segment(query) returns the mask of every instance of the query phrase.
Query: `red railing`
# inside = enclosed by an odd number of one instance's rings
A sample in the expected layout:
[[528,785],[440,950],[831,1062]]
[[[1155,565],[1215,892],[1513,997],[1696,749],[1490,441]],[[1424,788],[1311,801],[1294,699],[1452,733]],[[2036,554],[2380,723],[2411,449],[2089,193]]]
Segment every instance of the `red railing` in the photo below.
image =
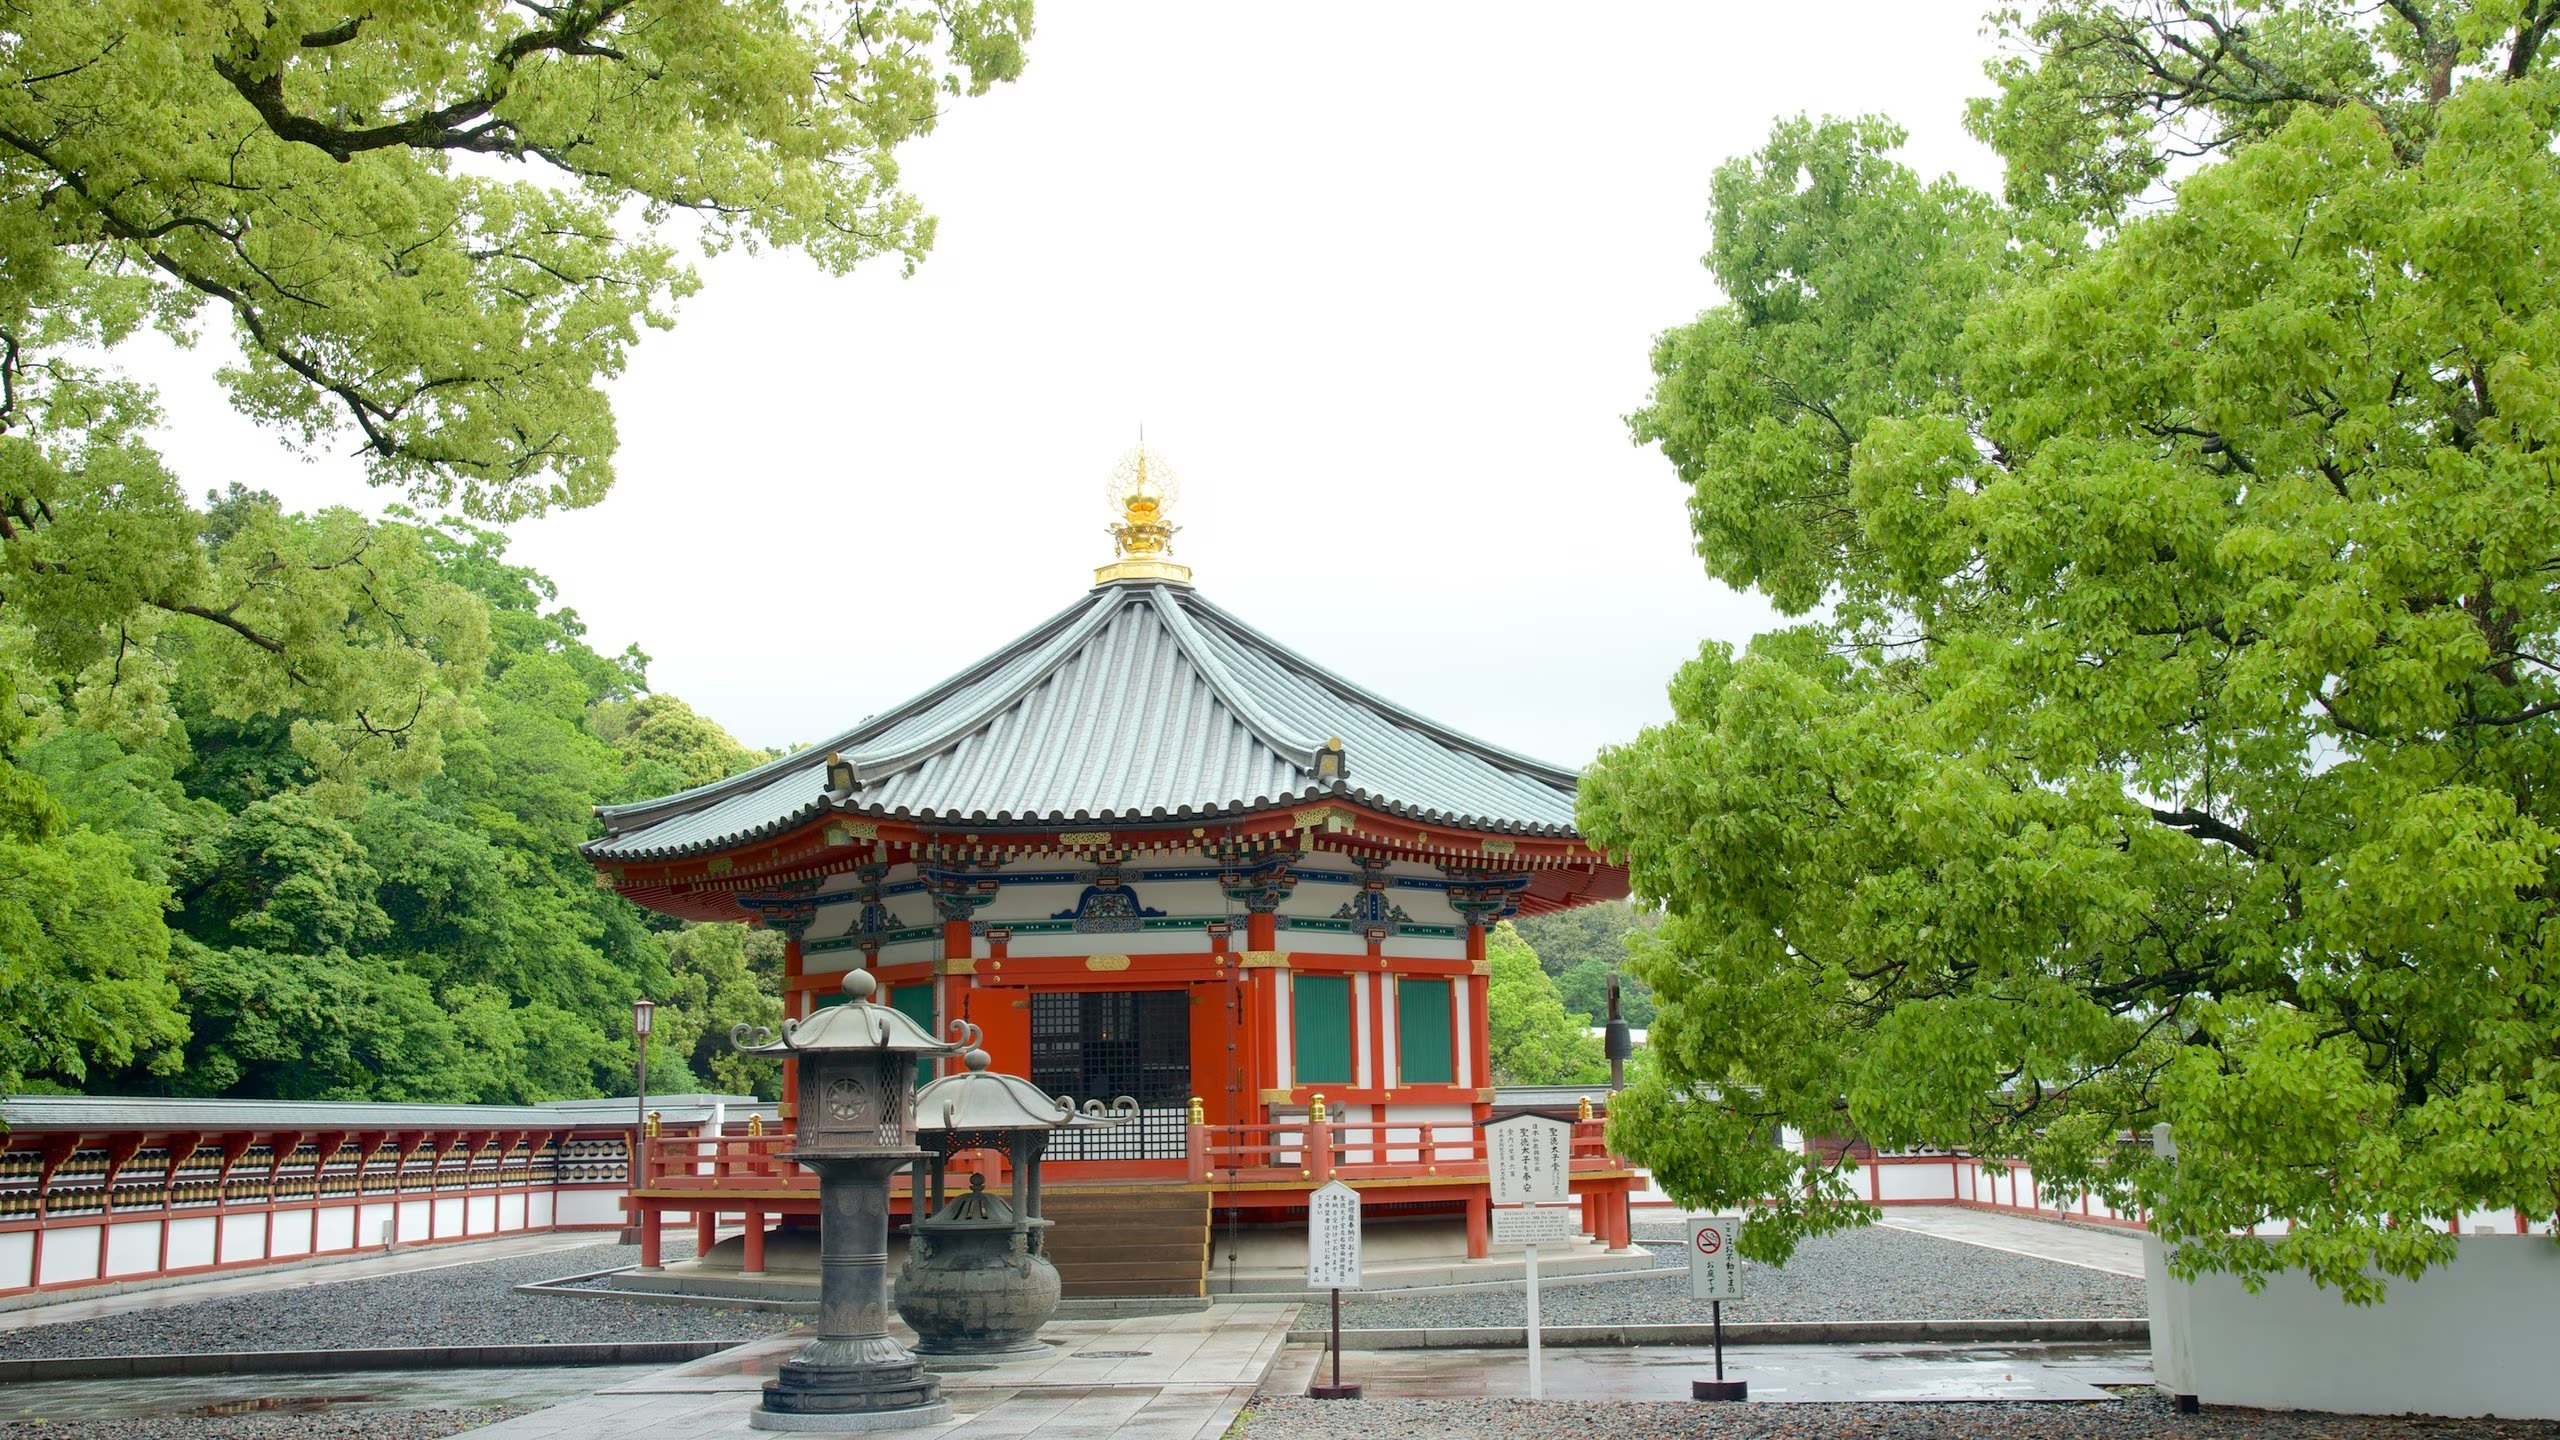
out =
[[784,1157],[794,1139],[787,1132],[752,1136],[694,1137],[658,1137],[644,1141],[641,1188],[655,1191],[817,1190],[816,1175]]
[[[1466,1122],[1324,1122],[1253,1125],[1194,1125],[1189,1128],[1190,1175],[1194,1184],[1213,1181],[1267,1182],[1296,1180],[1318,1184],[1331,1180],[1442,1178],[1459,1183],[1483,1179],[1488,1173],[1482,1130]],[[1572,1139],[1572,1169],[1596,1173],[1624,1169],[1626,1163],[1607,1149],[1600,1120],[1577,1123]]]
[[[1189,1174],[1193,1183],[1236,1181],[1250,1183],[1437,1177],[1457,1183],[1483,1179],[1487,1173],[1483,1133],[1467,1122],[1292,1122],[1260,1125],[1194,1125],[1187,1127]],[[784,1157],[793,1140],[787,1133],[756,1136],[658,1137],[644,1143],[641,1188],[653,1192],[816,1191],[816,1176]],[[1623,1170],[1627,1163],[1607,1149],[1600,1120],[1577,1123],[1572,1139],[1572,1164],[1577,1173]],[[1062,1168],[1055,1178],[1071,1178]]]

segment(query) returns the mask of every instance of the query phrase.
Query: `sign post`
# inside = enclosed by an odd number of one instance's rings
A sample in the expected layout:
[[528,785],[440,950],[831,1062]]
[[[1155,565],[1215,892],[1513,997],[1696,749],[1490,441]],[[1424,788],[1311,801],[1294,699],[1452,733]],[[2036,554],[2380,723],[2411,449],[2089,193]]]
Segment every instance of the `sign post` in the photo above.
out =
[[1555,1117],[1521,1112],[1488,1122],[1484,1128],[1493,1202],[1492,1238],[1497,1244],[1519,1243],[1525,1246],[1524,1262],[1530,1399],[1543,1399],[1538,1244],[1570,1241],[1575,1233],[1571,1220],[1560,1207],[1569,1200],[1572,1123]]
[[1721,1325],[1721,1300],[1742,1297],[1742,1265],[1735,1245],[1741,1224],[1740,1217],[1711,1217],[1689,1221],[1688,1253],[1693,1299],[1707,1299],[1711,1303],[1716,1379],[1691,1381],[1694,1401],[1739,1401],[1747,1399],[1747,1381],[1725,1379]]
[[1308,1397],[1322,1399],[1361,1399],[1362,1385],[1342,1382],[1341,1371],[1340,1291],[1361,1288],[1361,1203],[1359,1193],[1339,1181],[1332,1181],[1309,1194],[1307,1288],[1330,1291],[1332,1383],[1311,1383]]

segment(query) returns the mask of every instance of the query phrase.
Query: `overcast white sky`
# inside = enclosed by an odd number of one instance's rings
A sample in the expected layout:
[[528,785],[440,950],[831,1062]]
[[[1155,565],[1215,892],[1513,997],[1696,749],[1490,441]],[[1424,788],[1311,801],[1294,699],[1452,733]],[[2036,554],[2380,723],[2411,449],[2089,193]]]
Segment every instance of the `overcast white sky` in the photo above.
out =
[[[614,391],[624,439],[617,487],[602,505],[517,526],[514,557],[548,572],[606,650],[637,641],[654,659],[652,677],[757,746],[813,741],[924,688],[1072,601],[1109,556],[1100,486],[1141,426],[1184,484],[1177,550],[1211,600],[1397,702],[1511,748],[1571,764],[1667,715],[1663,683],[1704,636],[1740,641],[1772,620],[1762,602],[1707,581],[1689,550],[1680,488],[1660,454],[1631,446],[1621,417],[1645,398],[1649,337],[1715,300],[1700,264],[1708,176],[1786,113],[1887,113],[1911,130],[1910,162],[1991,186],[1997,163],[1959,129],[1963,97],[1984,90],[1982,0],[1577,5],[1080,3],[1044,3],[1023,80],[955,106],[939,132],[904,153],[910,186],[941,219],[937,249],[911,279],[888,264],[836,281],[790,256],[723,257],[672,332],[650,334]],[[301,460],[224,407],[205,346],[178,363],[139,353],[172,417],[164,440],[191,490],[241,480],[303,506],[384,504],[350,462]]]

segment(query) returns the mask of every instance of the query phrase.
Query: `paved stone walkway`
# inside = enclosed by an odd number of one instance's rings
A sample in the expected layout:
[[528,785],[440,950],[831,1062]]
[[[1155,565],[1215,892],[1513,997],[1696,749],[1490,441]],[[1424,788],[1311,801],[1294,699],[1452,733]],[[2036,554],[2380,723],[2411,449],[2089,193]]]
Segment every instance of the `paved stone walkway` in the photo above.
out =
[[[2100,1386],[2152,1384],[2148,1350],[2141,1346],[2079,1345],[1727,1346],[1725,1377],[1748,1382],[1750,1400],[1761,1403],[2010,1401],[2101,1402],[2118,1398]],[[1705,1346],[1620,1348],[1548,1347],[1542,1357],[1544,1398],[1557,1401],[1688,1402],[1690,1380],[1714,1378],[1713,1351]],[[1342,1378],[1361,1384],[1368,1399],[1521,1399],[1529,1394],[1526,1351],[1500,1350],[1345,1351]],[[1303,1395],[1312,1379],[1332,1372],[1320,1346],[1293,1344],[1280,1356],[1264,1389],[1267,1395]]]
[[[889,1433],[929,1440],[957,1433],[988,1440],[1217,1440],[1233,1422],[1279,1354],[1297,1306],[1218,1304],[1198,1313],[1125,1319],[1053,1322],[1041,1332],[1056,1347],[1050,1355],[992,1363],[935,1362],[955,1417],[943,1425]],[[468,1433],[485,1440],[681,1440],[756,1435],[747,1422],[765,1383],[805,1338],[776,1337]]]
[[209,1301],[477,1264],[495,1260],[612,1244],[613,1231],[554,1231],[423,1245],[356,1258],[331,1259],[201,1278],[191,1277],[113,1293],[52,1300],[0,1311],[0,1330],[91,1320],[111,1315],[198,1304]]
[[2138,1279],[2145,1275],[2141,1231],[2113,1230],[1958,1207],[1894,1207],[1883,1211],[1878,1225],[1995,1250],[2024,1255]]

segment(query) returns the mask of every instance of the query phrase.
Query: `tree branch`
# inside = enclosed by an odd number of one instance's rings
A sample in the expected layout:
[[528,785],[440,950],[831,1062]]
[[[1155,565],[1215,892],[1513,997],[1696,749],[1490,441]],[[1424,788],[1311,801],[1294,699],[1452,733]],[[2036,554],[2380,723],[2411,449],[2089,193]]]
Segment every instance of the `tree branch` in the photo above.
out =
[[2262,850],[2258,841],[2245,832],[2208,813],[2188,807],[2172,811],[2149,806],[2149,813],[2156,822],[2202,839],[2220,842],[2252,858],[2262,858]]

